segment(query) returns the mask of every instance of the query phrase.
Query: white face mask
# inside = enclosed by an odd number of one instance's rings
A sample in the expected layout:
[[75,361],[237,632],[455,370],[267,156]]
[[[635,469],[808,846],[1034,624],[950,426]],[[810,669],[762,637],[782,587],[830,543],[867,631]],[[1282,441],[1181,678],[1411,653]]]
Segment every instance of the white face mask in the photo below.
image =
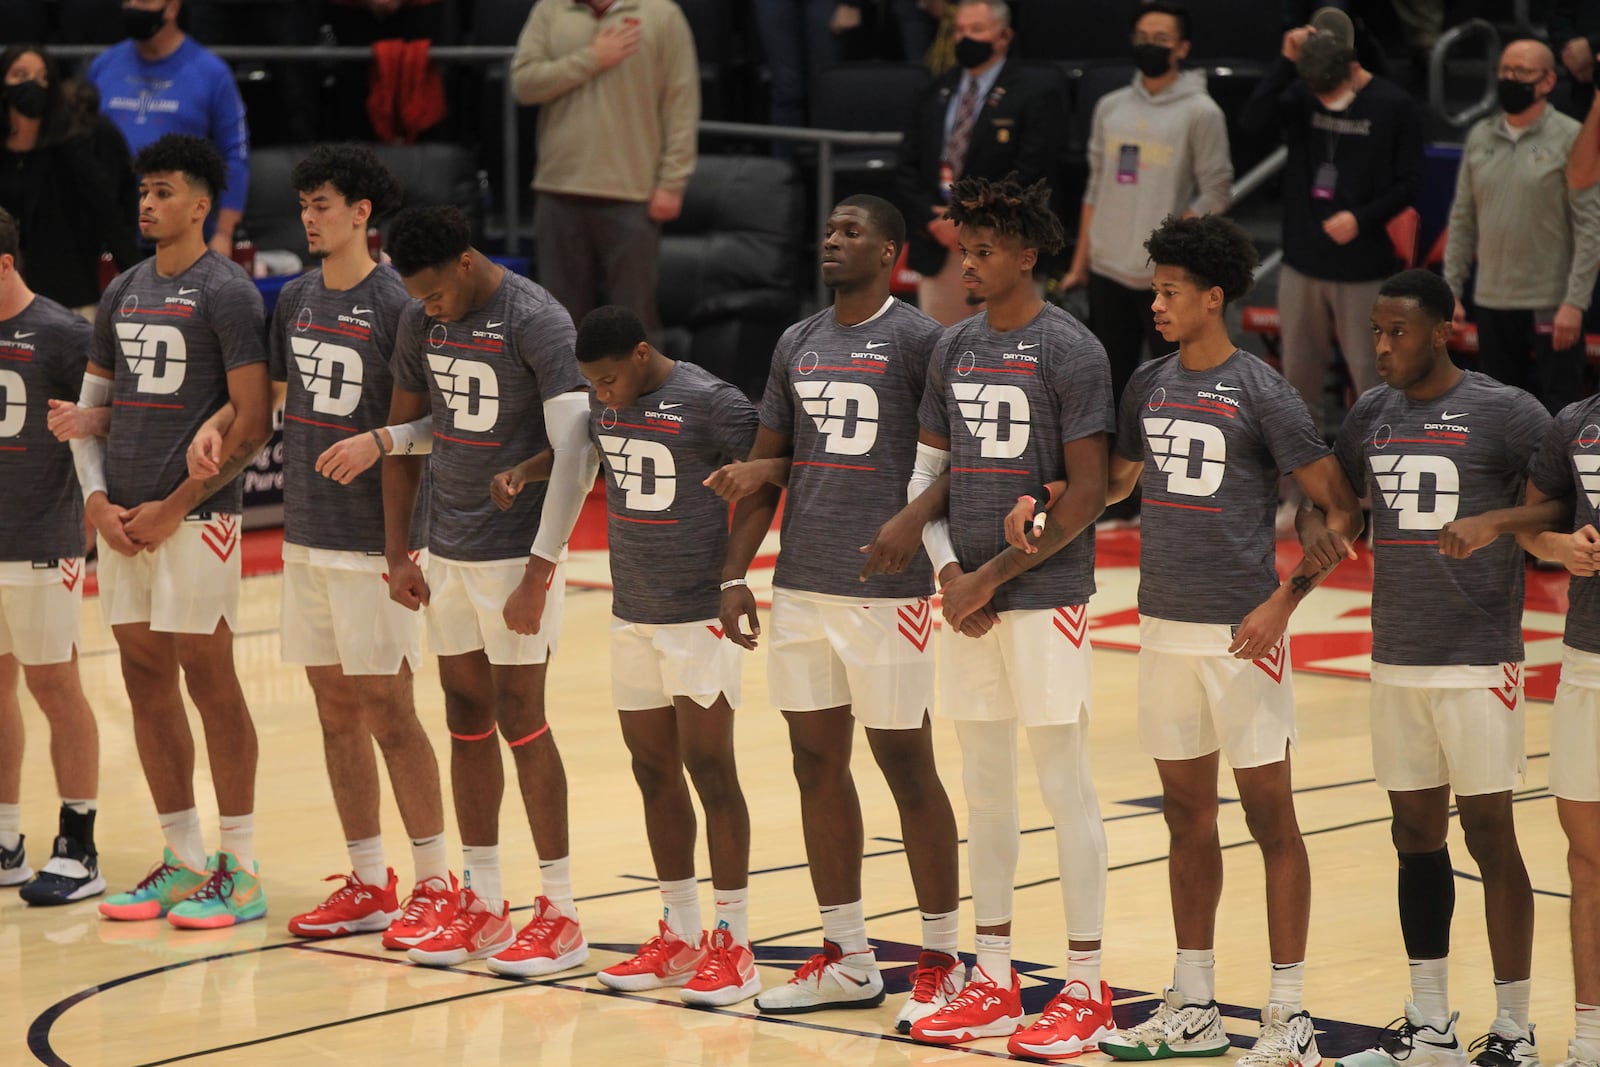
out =
[[1346,110],[1355,99],[1356,93],[1353,87],[1347,85],[1345,89],[1337,95],[1332,97],[1318,97],[1321,103],[1328,111],[1341,112]]

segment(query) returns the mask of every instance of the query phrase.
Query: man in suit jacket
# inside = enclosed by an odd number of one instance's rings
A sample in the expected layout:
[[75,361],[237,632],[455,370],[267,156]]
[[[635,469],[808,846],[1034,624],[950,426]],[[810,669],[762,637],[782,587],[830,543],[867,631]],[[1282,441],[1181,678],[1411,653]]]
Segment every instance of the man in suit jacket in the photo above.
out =
[[919,102],[902,146],[897,177],[901,204],[908,226],[908,264],[922,275],[918,296],[921,309],[942,324],[951,325],[973,312],[961,282],[961,264],[955,227],[944,218],[950,185],[963,175],[997,179],[1014,172],[1024,185],[1049,175],[1057,152],[1054,127],[1060,124],[1050,107],[1059,100],[1057,81],[1046,73],[1031,71],[1006,58],[1014,36],[1006,0],[961,0],[955,16],[955,51],[958,67],[935,81]]

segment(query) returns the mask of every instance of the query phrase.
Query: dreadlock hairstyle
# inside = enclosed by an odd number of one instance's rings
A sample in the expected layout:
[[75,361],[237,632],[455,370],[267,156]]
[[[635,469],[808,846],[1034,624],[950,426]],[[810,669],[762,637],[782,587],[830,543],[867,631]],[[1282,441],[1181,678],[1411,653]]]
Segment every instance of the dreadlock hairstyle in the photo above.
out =
[[1050,189],[1042,179],[1024,188],[1013,174],[1003,179],[992,180],[967,176],[955,182],[952,188],[947,218],[958,225],[992,229],[1001,234],[1019,238],[1024,248],[1032,248],[1046,254],[1058,252],[1066,241],[1061,224],[1049,208]]

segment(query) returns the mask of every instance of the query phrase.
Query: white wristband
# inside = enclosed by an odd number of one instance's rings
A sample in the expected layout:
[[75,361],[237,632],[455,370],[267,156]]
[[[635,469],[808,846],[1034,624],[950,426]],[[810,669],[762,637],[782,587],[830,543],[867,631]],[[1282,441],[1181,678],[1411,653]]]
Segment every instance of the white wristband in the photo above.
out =
[[735,578],[720,583],[719,587],[719,591],[725,591],[731,588],[738,587],[748,587],[748,582],[746,578]]

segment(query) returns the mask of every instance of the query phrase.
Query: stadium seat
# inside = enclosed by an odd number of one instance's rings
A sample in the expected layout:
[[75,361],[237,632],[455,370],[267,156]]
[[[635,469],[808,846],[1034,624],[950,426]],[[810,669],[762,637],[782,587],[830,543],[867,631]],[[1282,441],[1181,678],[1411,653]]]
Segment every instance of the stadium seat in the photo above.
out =
[[[924,65],[908,63],[861,62],[832,64],[823,67],[819,73],[811,101],[811,127],[819,129],[854,131],[905,131],[912,121],[917,100],[932,78]],[[835,170],[850,171],[890,169],[894,166],[898,150],[893,146],[873,148],[842,149],[834,154]]]

